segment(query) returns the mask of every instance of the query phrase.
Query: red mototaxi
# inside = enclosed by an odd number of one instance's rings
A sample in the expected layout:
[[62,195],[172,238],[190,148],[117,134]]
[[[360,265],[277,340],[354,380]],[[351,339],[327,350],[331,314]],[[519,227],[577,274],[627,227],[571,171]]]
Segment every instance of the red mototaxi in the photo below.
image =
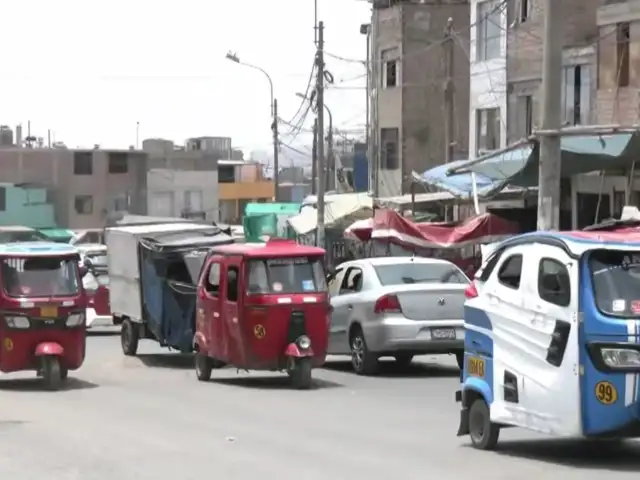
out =
[[86,297],[82,284],[78,250],[72,245],[44,242],[23,242],[0,245],[0,370],[5,373],[29,370],[37,371],[49,389],[57,389],[66,378],[69,371],[78,369],[84,362],[86,343],[85,317]]
[[308,388],[312,385],[311,370],[325,363],[330,323],[330,307],[324,267],[325,250],[319,248],[299,245],[289,240],[273,239],[264,244],[237,244],[214,247],[205,261],[199,278],[195,337],[196,361],[196,373],[200,380],[209,380],[213,368],[229,365],[248,370],[286,370],[296,388]]

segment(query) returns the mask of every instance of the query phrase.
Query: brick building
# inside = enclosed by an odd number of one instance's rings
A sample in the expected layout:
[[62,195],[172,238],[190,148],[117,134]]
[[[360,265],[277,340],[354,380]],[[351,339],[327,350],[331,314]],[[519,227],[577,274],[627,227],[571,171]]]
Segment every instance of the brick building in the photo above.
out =
[[445,113],[445,71],[443,38],[448,19],[453,18],[454,31],[458,32],[458,40],[454,46],[455,126],[455,150],[464,158],[468,156],[469,66],[468,48],[469,38],[469,0],[375,0],[369,29],[373,126],[372,134],[379,154],[379,196],[399,195],[410,191],[408,179],[412,171],[422,172],[445,161],[444,123]]

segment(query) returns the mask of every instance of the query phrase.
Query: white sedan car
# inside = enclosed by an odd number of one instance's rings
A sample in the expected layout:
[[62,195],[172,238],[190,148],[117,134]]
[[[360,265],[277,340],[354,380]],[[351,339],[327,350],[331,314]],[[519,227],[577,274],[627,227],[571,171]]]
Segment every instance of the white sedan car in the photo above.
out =
[[464,354],[464,315],[465,291],[471,280],[454,264],[445,260],[416,257],[384,257],[350,261],[339,265],[329,280],[332,311],[328,353],[336,355],[350,355],[355,373],[369,375],[376,373],[379,357],[393,356],[398,363],[409,365],[414,355],[455,353],[459,365],[462,365]]

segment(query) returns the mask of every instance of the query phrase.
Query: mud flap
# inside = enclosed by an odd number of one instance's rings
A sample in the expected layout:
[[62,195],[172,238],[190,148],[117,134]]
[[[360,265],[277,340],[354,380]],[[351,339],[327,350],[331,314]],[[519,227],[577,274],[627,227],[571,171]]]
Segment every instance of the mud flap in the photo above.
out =
[[469,427],[469,409],[463,407],[460,412],[460,422],[458,431],[456,436],[464,436],[470,434]]

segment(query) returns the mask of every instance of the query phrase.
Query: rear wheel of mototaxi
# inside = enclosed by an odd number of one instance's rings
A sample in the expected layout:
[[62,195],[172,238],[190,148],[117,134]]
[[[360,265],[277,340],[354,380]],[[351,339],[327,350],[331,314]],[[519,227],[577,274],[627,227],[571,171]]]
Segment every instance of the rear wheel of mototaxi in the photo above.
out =
[[41,374],[46,389],[52,391],[58,390],[62,387],[62,382],[67,379],[68,372],[65,367],[61,366],[59,357],[49,355],[41,357]]
[[311,388],[313,382],[312,379],[312,363],[311,358],[291,358],[289,360],[289,364],[287,370],[289,376],[293,387],[300,390],[305,390]]
[[496,447],[499,437],[500,427],[491,421],[489,408],[486,402],[483,398],[476,398],[471,405],[469,412],[469,435],[473,446],[478,449],[483,450],[492,450]]
[[196,352],[194,356],[194,360],[197,379],[200,381],[205,382],[210,380],[213,368],[214,368],[214,363],[213,359],[204,354],[200,352]]
[[123,352],[127,356],[136,356],[139,340],[139,331],[136,325],[129,319],[124,319],[122,323],[121,332],[121,345]]

